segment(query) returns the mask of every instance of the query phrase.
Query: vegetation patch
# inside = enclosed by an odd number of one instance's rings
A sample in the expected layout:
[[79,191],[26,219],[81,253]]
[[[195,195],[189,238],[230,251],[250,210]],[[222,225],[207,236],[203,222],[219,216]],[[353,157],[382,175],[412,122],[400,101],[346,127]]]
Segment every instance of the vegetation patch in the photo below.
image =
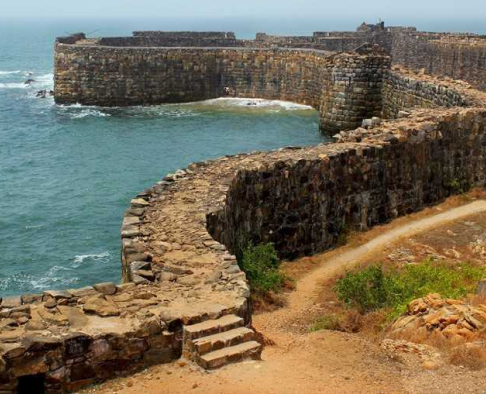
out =
[[467,182],[466,180],[460,180],[456,178],[455,178],[450,181],[446,183],[446,187],[450,188],[451,194],[456,194],[456,195],[465,193],[466,191],[470,189],[470,187]]
[[240,268],[246,273],[252,292],[252,298],[255,308],[262,310],[268,307],[283,306],[284,302],[283,297],[279,294],[286,288],[291,287],[290,280],[279,269],[281,262],[272,243],[254,245],[248,244],[242,251],[239,261]]
[[328,314],[330,315],[325,315],[318,318],[311,327],[310,330],[312,332],[323,330],[342,331],[342,316],[335,314]]
[[423,297],[431,293],[439,293],[446,298],[462,298],[476,290],[477,282],[486,276],[486,267],[467,262],[459,263],[450,263],[427,259],[418,264],[412,264],[399,268],[387,270],[381,265],[373,265],[358,271],[348,273],[336,283],[335,290],[340,300],[350,307],[357,308],[362,314],[384,308],[388,309],[388,319],[392,319],[405,312],[409,302],[417,298]]

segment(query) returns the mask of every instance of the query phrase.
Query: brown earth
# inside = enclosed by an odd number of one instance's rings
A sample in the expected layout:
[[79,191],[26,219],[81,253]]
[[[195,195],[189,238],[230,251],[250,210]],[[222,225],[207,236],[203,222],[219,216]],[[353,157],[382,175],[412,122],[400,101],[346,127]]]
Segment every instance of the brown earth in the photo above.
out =
[[436,352],[425,347],[391,342],[382,347],[376,337],[365,331],[356,334],[332,331],[308,332],[315,319],[336,307],[330,287],[333,280],[351,266],[381,261],[396,264],[419,260],[431,255],[483,262],[482,239],[486,240],[486,201],[469,202],[484,196],[478,192],[453,198],[440,205],[406,217],[364,233],[351,235],[346,246],[320,255],[285,264],[285,271],[296,280],[296,289],[287,296],[286,307],[254,316],[254,327],[275,345],[266,347],[262,356],[263,362],[252,361],[231,365],[214,372],[207,372],[185,361],[153,367],[131,377],[116,379],[83,392],[88,393],[225,393],[233,394],[246,393],[418,393],[486,393],[486,369],[474,371],[461,366],[433,362]]

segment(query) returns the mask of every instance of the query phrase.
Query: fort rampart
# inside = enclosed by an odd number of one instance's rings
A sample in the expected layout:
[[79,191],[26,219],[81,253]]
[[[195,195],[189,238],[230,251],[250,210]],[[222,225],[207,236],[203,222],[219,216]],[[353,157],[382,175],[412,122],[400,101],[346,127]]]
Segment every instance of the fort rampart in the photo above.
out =
[[[333,55],[312,50],[229,48],[177,48],[171,49],[100,47],[79,35],[58,41],[56,56],[56,88],[63,86],[62,98],[81,93],[94,100],[108,100],[105,93],[126,101],[128,91],[141,104],[148,103],[133,83],[135,79],[159,99],[169,91],[174,100],[200,99],[226,85],[208,83],[217,69],[226,71],[224,82],[233,81],[231,94],[286,99],[314,105],[335,125],[352,126],[340,115],[362,117],[383,114],[392,120],[371,122],[371,127],[339,132],[337,143],[230,156],[193,164],[168,176],[134,198],[121,224],[123,284],[101,283],[86,288],[46,292],[2,300],[0,311],[0,391],[15,393],[29,387],[52,393],[64,392],[154,364],[189,356],[190,330],[195,324],[226,316],[249,328],[251,321],[250,290],[244,273],[239,269],[235,256],[243,242],[274,242],[281,257],[289,258],[316,253],[336,246],[342,234],[349,230],[361,231],[439,202],[460,189],[486,185],[486,95],[465,83],[450,81],[390,67],[386,55],[361,53]],[[150,67],[147,72],[125,70],[133,63],[133,67]],[[370,112],[347,108],[362,103]],[[181,75],[168,83],[163,76]],[[115,78],[127,79],[119,84]],[[163,89],[152,88],[160,83]]]
[[393,35],[392,55],[394,63],[416,70],[423,70],[428,74],[447,77],[458,80],[464,80],[478,89],[486,90],[486,36],[480,36],[472,34],[423,33],[410,33],[399,32]]
[[56,101],[63,104],[81,103],[87,105],[117,106],[138,105],[196,101],[226,96],[285,100],[310,105],[320,111],[322,129],[331,132],[354,128],[360,125],[362,119],[380,115],[383,74],[390,66],[389,58],[380,54],[337,54],[316,50],[281,48],[172,48],[116,47],[63,44],[58,43],[56,49],[55,65]]

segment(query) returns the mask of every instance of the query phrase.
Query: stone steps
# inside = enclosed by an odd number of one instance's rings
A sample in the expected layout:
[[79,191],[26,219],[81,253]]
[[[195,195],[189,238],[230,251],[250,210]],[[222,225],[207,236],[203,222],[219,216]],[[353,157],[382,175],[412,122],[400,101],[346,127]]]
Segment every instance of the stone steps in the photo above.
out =
[[208,320],[198,324],[190,325],[184,327],[183,335],[184,343],[188,340],[194,340],[203,337],[230,330],[234,328],[241,327],[244,323],[242,318],[238,316],[234,315],[225,315],[218,319],[214,320]]
[[229,363],[240,361],[246,358],[260,359],[261,345],[255,341],[255,332],[251,329],[243,326],[244,322],[243,319],[235,315],[227,315],[218,319],[210,320],[200,323],[183,327],[183,355],[187,358],[195,362],[205,369],[213,369],[221,367]]
[[260,359],[261,345],[255,341],[249,341],[233,346],[228,347],[208,353],[199,357],[197,361],[200,366],[206,369],[214,369],[219,368],[230,363],[242,361],[247,358]]
[[228,331],[212,335],[200,338],[192,342],[193,351],[201,355],[227,347],[254,340],[255,336],[255,332],[249,328],[243,327],[239,327]]

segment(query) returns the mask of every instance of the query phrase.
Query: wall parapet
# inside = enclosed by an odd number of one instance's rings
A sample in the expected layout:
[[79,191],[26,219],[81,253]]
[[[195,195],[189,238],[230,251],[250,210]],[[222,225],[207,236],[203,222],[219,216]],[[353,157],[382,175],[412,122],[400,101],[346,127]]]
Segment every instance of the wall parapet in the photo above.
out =
[[381,53],[353,54],[337,54],[313,49],[269,48],[149,48],[57,44],[55,60],[55,98],[57,103],[111,106],[143,105],[204,100],[224,96],[286,100],[309,105],[319,110],[321,115],[321,128],[331,133],[344,129],[354,129],[365,118],[381,114],[381,92],[383,75],[390,66],[390,59]]
[[[268,94],[313,105],[336,117],[330,120],[343,129],[378,111],[396,119],[380,123],[371,128],[339,133],[339,143],[235,155],[193,164],[167,176],[151,188],[136,196],[124,216],[122,227],[122,265],[124,284],[102,283],[80,289],[53,291],[1,300],[0,309],[0,391],[15,393],[20,385],[35,381],[49,393],[63,392],[154,364],[168,362],[182,356],[184,345],[181,334],[183,326],[229,315],[238,315],[248,326],[251,322],[250,290],[245,275],[238,266],[235,256],[244,242],[274,242],[281,257],[289,258],[316,253],[336,246],[342,233],[350,229],[360,231],[439,202],[456,191],[457,184],[464,189],[475,186],[484,187],[486,180],[486,94],[475,90],[466,83],[435,78],[398,69],[389,70],[389,58],[381,55],[331,54],[313,49],[197,48],[130,48],[104,47],[80,34],[72,37],[58,39],[56,46],[56,83],[65,83],[72,76],[75,96],[80,89],[103,101],[90,67],[104,67],[104,76],[121,77],[116,56],[133,52],[137,62],[147,55],[163,53],[184,68],[205,68],[192,60],[192,54],[220,55],[237,70],[243,70],[248,64],[272,70],[274,61],[279,63],[264,82],[272,87]],[[262,94],[262,86],[245,83],[246,73],[239,79],[237,72],[222,81],[233,81],[236,93],[253,97]],[[287,87],[271,85],[274,77],[285,70],[289,76]],[[205,91],[197,88],[201,80],[187,79],[204,98]],[[133,80],[126,78],[125,92],[131,92]],[[104,62],[106,53],[114,56],[115,62]],[[350,114],[348,105],[359,108]],[[227,65],[217,64],[221,73]],[[86,78],[80,85],[75,78]],[[155,67],[165,63],[149,63]]]

